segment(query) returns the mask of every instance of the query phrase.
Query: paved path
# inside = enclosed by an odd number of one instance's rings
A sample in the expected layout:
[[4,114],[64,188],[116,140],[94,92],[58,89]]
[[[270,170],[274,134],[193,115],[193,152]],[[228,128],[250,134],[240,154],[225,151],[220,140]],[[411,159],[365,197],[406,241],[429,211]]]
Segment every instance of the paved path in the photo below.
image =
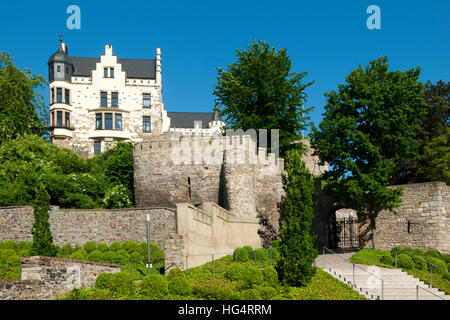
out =
[[[442,300],[441,297],[450,301],[450,296],[435,288],[430,288],[427,284],[399,269],[382,268],[382,267],[355,264],[355,268],[348,260],[354,253],[345,253],[341,254],[326,254],[324,261],[324,257],[321,253],[315,262],[316,266],[321,268],[336,278],[348,284],[361,294],[370,299],[399,300],[417,300],[417,285],[419,285],[418,294],[419,300]],[[369,271],[372,275],[364,271]],[[383,281],[379,280],[380,277]]]

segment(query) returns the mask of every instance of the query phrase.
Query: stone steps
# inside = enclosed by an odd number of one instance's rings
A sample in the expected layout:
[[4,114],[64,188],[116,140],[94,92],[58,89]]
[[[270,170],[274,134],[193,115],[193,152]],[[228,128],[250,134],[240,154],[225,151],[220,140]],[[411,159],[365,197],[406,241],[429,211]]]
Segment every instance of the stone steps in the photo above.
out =
[[[408,274],[400,269],[395,269],[356,264],[355,267],[348,260],[353,253],[345,253],[343,254],[329,254],[325,255],[325,268],[323,268],[323,256],[319,256],[315,261],[315,265],[330,274],[337,279],[351,286],[354,290],[370,299],[399,300],[416,300],[418,295],[419,300],[450,300],[450,296],[441,291],[436,288],[431,288],[424,282]],[[363,270],[368,270],[372,275]],[[419,291],[416,290],[419,285]]]

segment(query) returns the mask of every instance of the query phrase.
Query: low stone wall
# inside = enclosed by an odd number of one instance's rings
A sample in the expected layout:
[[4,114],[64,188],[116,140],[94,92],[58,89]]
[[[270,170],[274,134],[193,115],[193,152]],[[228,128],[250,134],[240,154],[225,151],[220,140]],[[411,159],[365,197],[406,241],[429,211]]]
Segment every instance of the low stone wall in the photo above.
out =
[[75,260],[59,258],[34,256],[34,257],[21,258],[22,269],[21,280],[0,280],[0,300],[40,300],[55,299],[57,295],[63,295],[75,288],[86,288],[93,287],[97,276],[102,273],[115,273],[120,271],[120,265],[80,260]]
[[[123,209],[95,209],[91,210],[75,209],[61,209],[56,206],[52,206],[49,216],[50,227],[53,235],[54,243],[61,246],[67,244],[83,246],[87,241],[102,242],[108,245],[115,241],[122,242],[126,240],[131,240],[139,242],[147,242],[146,223],[146,214],[150,214],[151,240],[165,250],[166,260],[166,265],[174,264],[178,266],[183,261],[179,258],[183,255],[183,239],[177,233],[176,213],[174,209],[163,208]],[[0,241],[13,240],[18,241],[32,241],[31,229],[34,219],[32,206],[24,206],[22,207],[6,207],[0,208]]]
[[432,182],[428,183],[422,183],[403,185],[402,205],[398,209],[396,215],[389,211],[384,211],[379,214],[376,220],[375,243],[376,248],[388,250],[398,245],[403,246],[408,246],[425,250],[432,249],[436,249],[440,252],[450,254],[450,221],[449,217],[450,209],[450,187],[443,182]]

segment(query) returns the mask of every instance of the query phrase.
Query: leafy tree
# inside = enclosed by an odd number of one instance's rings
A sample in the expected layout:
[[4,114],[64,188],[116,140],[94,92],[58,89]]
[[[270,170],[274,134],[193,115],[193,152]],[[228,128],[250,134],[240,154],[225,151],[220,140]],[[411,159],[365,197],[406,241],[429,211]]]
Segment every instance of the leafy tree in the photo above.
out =
[[133,147],[131,142],[118,142],[114,148],[109,149],[93,158],[89,161],[93,167],[98,166],[99,170],[101,170],[107,178],[112,187],[117,187],[121,185],[127,188],[127,193],[131,198],[132,203],[134,203],[134,182],[133,159]]
[[375,220],[379,212],[386,209],[393,211],[400,205],[402,188],[387,188],[400,179],[404,162],[416,159],[418,151],[416,146],[410,142],[419,128],[418,122],[423,114],[423,84],[418,81],[420,68],[403,71],[388,71],[388,58],[382,57],[377,60],[371,61],[365,69],[360,66],[346,77],[346,84],[339,85],[339,90],[326,93],[327,102],[323,119],[319,126],[320,130],[313,128],[311,144],[315,150],[314,154],[319,156],[321,163],[328,162],[330,170],[324,174],[325,184],[325,192],[337,202],[336,209],[343,207],[355,209],[363,222],[367,217],[370,223],[367,236],[372,237],[372,245],[376,246],[372,230],[376,229]]
[[48,116],[47,108],[44,104],[42,95],[34,92],[34,89],[39,87],[43,89],[46,82],[42,76],[31,73],[27,68],[24,73],[13,64],[13,60],[8,53],[0,52],[0,144],[4,142],[26,134],[32,134],[43,135],[45,132],[43,122]]
[[280,280],[284,283],[293,286],[299,286],[308,282],[314,274],[315,270],[312,263],[317,256],[317,250],[313,248],[314,238],[310,233],[313,214],[313,199],[314,185],[305,163],[302,160],[302,153],[298,150],[289,150],[286,155],[285,161],[286,167],[286,174],[282,175],[283,184],[286,195],[282,207],[282,222],[280,232],[280,236],[281,240],[279,246],[280,257],[276,266]]
[[217,97],[216,101],[222,108],[220,112],[227,124],[226,129],[241,129],[245,131],[249,129],[268,129],[269,138],[270,140],[270,129],[279,129],[279,138],[280,154],[283,155],[290,148],[302,145],[291,143],[302,138],[302,131],[307,127],[309,118],[304,115],[312,109],[305,109],[306,96],[305,89],[313,83],[303,84],[302,80],[308,74],[291,72],[292,64],[286,49],[278,50],[261,41],[253,41],[244,52],[237,50],[237,62],[227,66],[226,70],[218,67],[218,75],[214,93]]
[[50,202],[50,198],[42,183],[36,191],[36,198],[33,205],[34,211],[34,221],[31,232],[32,233],[33,241],[31,251],[31,255],[52,256],[56,256],[57,252],[57,248],[53,243],[53,237],[50,228],[49,220]]
[[428,181],[443,181],[450,185],[450,128],[447,128],[446,132],[442,135],[435,138],[428,143],[424,147],[424,151],[422,165],[418,169],[418,173]]

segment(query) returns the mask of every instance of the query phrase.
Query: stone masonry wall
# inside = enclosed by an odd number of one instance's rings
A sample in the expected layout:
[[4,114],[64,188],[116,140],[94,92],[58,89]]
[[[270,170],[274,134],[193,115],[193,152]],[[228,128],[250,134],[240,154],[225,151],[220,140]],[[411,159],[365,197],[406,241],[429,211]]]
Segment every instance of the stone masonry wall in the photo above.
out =
[[[55,206],[51,209],[49,221],[55,244],[62,246],[68,243],[83,246],[87,241],[102,242],[109,244],[115,241],[122,242],[126,240],[132,240],[138,242],[146,242],[147,238],[146,231],[146,213],[150,214],[151,240],[165,250],[166,266],[174,263],[178,265],[183,264],[179,260],[183,253],[183,239],[177,233],[176,213],[174,209],[160,208],[134,209],[113,209],[109,210],[99,209],[90,210],[72,209],[62,209]],[[30,231],[34,220],[32,207],[12,207],[0,208],[0,241],[12,240],[19,241],[31,241],[32,237]]]
[[408,246],[425,250],[432,249],[436,249],[443,253],[450,254],[450,221],[449,217],[450,209],[450,187],[443,182],[431,182],[427,183],[422,183],[403,185],[402,205],[397,210],[398,214],[396,215],[389,211],[382,211],[376,219],[375,246],[380,249],[390,249],[397,245]]
[[21,280],[0,280],[0,300],[32,300],[55,299],[57,294],[62,295],[74,288],[88,288],[93,286],[97,277],[101,273],[115,273],[120,271],[120,265],[88,261],[36,256],[34,257],[21,258],[22,270]]

